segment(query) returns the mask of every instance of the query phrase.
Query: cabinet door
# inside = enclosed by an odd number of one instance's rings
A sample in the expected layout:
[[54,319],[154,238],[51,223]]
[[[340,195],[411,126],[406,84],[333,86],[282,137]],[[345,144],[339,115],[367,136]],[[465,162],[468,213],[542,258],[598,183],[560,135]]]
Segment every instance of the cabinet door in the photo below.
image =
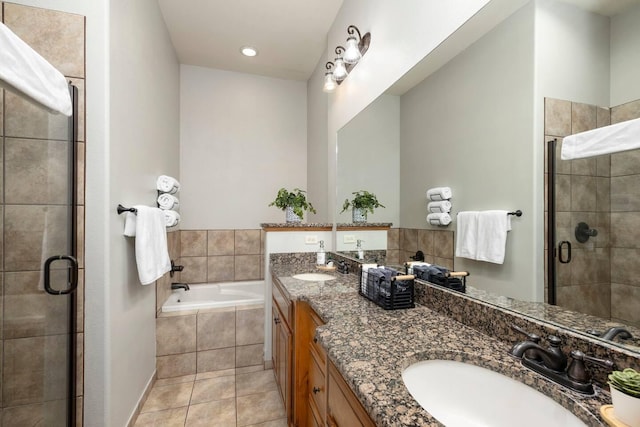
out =
[[328,395],[327,420],[328,427],[375,427],[375,423],[371,419],[349,387],[335,367],[333,363],[329,362],[327,391]]
[[291,368],[292,364],[291,359],[292,339],[292,335],[287,325],[283,320],[279,310],[274,306],[272,310],[272,333],[273,355],[273,363],[276,379],[285,407],[289,424],[291,424],[292,408],[292,385]]

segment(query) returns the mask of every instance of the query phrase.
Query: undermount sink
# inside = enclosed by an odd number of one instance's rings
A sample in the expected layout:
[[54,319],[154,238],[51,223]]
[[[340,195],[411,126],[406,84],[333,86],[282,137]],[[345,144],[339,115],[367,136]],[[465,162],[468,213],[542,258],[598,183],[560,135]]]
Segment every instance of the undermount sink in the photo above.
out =
[[307,281],[325,281],[334,280],[335,278],[334,276],[326,274],[320,273],[304,273],[302,274],[297,274],[293,276],[291,276],[295,279],[297,279]]
[[475,365],[447,360],[428,360],[415,363],[404,370],[402,374],[403,381],[410,393],[423,408],[439,421],[448,427],[472,427],[476,426],[509,427],[513,426],[526,427],[554,426],[563,427],[585,427],[584,423],[573,414],[552,399],[524,384],[501,374]]

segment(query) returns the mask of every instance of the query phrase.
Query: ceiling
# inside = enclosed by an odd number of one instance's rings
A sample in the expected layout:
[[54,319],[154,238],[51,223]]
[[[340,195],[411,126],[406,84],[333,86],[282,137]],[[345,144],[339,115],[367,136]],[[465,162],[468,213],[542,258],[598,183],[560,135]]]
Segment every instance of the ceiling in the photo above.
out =
[[629,7],[638,3],[638,0],[561,0],[563,1],[577,6],[589,11],[602,15],[611,17],[621,13]]
[[[325,50],[327,34],[344,0],[158,0],[167,28],[181,64],[186,64],[293,80],[308,80]],[[241,55],[240,48],[250,46],[260,51],[256,57],[251,58]]]

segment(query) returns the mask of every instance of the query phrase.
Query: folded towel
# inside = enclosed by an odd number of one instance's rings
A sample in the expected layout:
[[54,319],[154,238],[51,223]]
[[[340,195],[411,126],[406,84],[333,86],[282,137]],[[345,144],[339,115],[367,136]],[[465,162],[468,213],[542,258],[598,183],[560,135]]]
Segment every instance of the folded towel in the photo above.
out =
[[146,206],[134,206],[137,210],[136,219],[136,232],[135,251],[139,277],[141,284],[146,285],[150,284],[154,282],[167,272],[171,270],[170,258],[168,253],[166,231],[164,216],[164,212],[158,208],[154,208]]
[[175,211],[171,210],[163,210],[164,218],[166,227],[173,227],[177,225],[180,221],[180,214]]
[[426,195],[427,199],[433,201],[439,201],[451,199],[452,195],[451,187],[438,187],[427,190]]
[[477,260],[477,246],[478,224],[478,211],[460,211],[457,216],[457,222],[456,243],[455,256],[458,257],[468,258],[473,260]]
[[428,203],[427,207],[427,211],[430,213],[448,213],[451,211],[452,205],[450,201],[444,200],[446,201],[440,201],[432,202]]
[[0,83],[9,89],[25,95],[48,109],[66,116],[72,116],[72,104],[68,84],[65,77],[47,61],[2,23],[0,23]]
[[405,264],[407,268],[407,274],[414,274],[414,267],[419,267],[417,268],[430,266],[431,264],[425,262],[419,261],[411,261],[413,262],[409,262],[405,263]]
[[432,213],[428,214],[426,219],[429,224],[434,225],[440,225],[445,226],[451,223],[451,216],[447,213]]
[[478,227],[476,260],[500,264],[504,263],[507,232],[511,230],[511,217],[506,210],[481,211],[478,216]]
[[180,184],[175,178],[168,176],[164,175],[160,175],[157,179],[157,188],[160,192],[174,194],[180,189]]
[[125,216],[124,236],[131,237],[135,237],[136,235],[136,225],[137,217],[135,213],[131,212],[124,212]]
[[362,269],[361,282],[361,291],[366,294],[366,286],[368,278],[368,270],[372,268],[376,268],[379,266],[375,263],[370,263],[372,264],[362,264],[361,269]]
[[167,193],[163,193],[158,196],[157,201],[159,209],[168,210],[177,210],[179,207],[179,202],[178,198],[171,194]]
[[640,147],[640,118],[568,136],[563,139],[561,154],[561,159],[566,160],[584,158],[636,149]]

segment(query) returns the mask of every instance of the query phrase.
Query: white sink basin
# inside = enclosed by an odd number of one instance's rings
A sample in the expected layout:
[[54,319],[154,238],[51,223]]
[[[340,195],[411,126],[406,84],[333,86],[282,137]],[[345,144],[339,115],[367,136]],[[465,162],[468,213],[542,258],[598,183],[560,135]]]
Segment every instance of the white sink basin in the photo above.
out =
[[299,274],[292,276],[295,279],[303,280],[308,281],[325,281],[334,280],[335,278],[334,276],[326,274],[320,273],[302,273],[304,274]]
[[417,402],[435,418],[448,427],[514,427],[553,427],[585,427],[585,424],[569,411],[553,400],[534,389],[513,379],[488,369],[460,362],[445,360],[429,360],[413,364],[404,370],[402,376],[405,385]]

